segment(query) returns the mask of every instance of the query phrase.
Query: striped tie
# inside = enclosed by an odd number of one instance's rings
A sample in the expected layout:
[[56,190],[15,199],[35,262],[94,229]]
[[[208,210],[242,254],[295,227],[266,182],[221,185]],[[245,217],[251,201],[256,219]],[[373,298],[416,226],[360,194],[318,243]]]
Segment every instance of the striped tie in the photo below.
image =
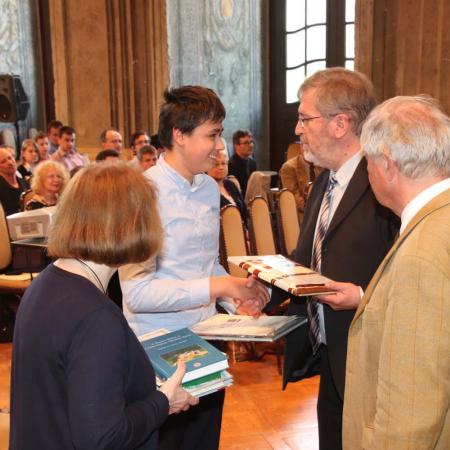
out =
[[[330,172],[330,175],[327,188],[320,209],[317,229],[313,245],[311,268],[316,271],[321,273],[321,263],[322,243],[328,228],[329,220],[330,207],[332,192],[337,182],[334,173]],[[309,336],[312,346],[314,354],[316,353],[322,341],[320,330],[319,307],[316,301],[312,298],[308,298],[307,303],[307,312],[310,323]]]

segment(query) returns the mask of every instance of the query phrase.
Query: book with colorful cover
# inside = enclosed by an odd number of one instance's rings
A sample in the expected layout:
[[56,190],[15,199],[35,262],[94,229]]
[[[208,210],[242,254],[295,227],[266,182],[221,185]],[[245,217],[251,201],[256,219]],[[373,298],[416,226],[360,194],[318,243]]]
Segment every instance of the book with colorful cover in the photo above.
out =
[[[233,377],[228,371],[224,370],[223,371],[211,374],[192,381],[186,383],[182,383],[182,387],[192,395],[199,398],[210,394],[224,388],[231,386],[233,383]],[[157,377],[156,380],[157,386],[161,386],[164,382]]]
[[195,333],[206,339],[215,340],[238,341],[253,341],[272,342],[286,335],[295,329],[307,322],[307,318],[300,316],[262,316],[255,318],[250,316],[222,314],[216,314],[210,318],[198,323],[191,328]]
[[308,268],[281,255],[266,255],[262,256],[232,256],[228,257],[228,262],[242,268],[251,274],[264,281],[278,287],[295,296],[305,296],[320,295],[334,293],[335,291],[329,289],[325,285],[330,279]]
[[138,337],[151,362],[158,377],[163,381],[170,377],[176,369],[177,363],[179,359],[183,359],[186,364],[186,373],[181,382],[186,383],[213,373],[219,372],[228,368],[228,363],[227,356],[189,329],[185,328],[180,330],[161,335],[153,336],[158,333],[152,333]]

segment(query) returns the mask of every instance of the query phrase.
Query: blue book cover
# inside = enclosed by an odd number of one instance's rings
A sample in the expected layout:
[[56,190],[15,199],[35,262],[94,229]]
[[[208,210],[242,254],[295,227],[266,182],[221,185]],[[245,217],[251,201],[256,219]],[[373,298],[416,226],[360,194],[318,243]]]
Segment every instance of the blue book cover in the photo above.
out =
[[185,328],[180,330],[148,339],[140,340],[158,376],[163,380],[170,377],[176,369],[177,361],[182,358],[186,363],[186,374],[183,379],[183,383],[191,381],[209,374],[225,370],[228,366],[227,356],[189,329]]

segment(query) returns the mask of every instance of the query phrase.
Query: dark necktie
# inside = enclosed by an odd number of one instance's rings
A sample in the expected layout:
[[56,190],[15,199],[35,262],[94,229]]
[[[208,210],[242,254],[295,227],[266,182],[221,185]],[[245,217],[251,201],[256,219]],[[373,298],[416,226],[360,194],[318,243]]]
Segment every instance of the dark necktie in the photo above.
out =
[[[319,212],[317,229],[313,245],[311,268],[320,273],[321,269],[322,243],[327,231],[329,222],[330,208],[332,192],[337,182],[334,173],[330,172],[330,175],[327,188]],[[316,353],[322,341],[320,329],[319,306],[314,298],[309,298],[307,301],[307,310],[310,323],[309,336],[312,346],[314,354]]]

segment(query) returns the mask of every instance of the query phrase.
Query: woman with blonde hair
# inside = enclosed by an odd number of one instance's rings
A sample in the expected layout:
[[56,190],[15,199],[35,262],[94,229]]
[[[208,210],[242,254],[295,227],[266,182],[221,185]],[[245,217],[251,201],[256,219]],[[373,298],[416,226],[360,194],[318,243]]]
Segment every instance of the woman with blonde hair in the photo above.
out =
[[64,188],[69,180],[69,175],[65,167],[61,164],[52,160],[48,160],[37,165],[34,175],[31,181],[31,188],[34,193],[32,197],[25,205],[25,210],[32,210],[55,205]]
[[148,450],[157,448],[158,430],[169,414],[186,410],[199,401],[179,387],[186,368],[181,362],[172,377],[157,390],[154,371],[144,350],[119,309],[106,295],[106,287],[113,273],[124,264],[142,262],[155,255],[161,249],[162,229],[156,206],[156,194],[150,183],[139,173],[126,165],[105,163],[92,165],[78,172],[65,189],[53,218],[48,240],[48,254],[57,260],[42,271],[27,290],[20,303],[14,331],[12,364],[10,449],[133,449]]
[[32,139],[27,139],[22,142],[20,157],[20,163],[17,168],[18,171],[27,182],[31,177],[33,175],[34,169],[38,160],[38,149],[36,145]]

